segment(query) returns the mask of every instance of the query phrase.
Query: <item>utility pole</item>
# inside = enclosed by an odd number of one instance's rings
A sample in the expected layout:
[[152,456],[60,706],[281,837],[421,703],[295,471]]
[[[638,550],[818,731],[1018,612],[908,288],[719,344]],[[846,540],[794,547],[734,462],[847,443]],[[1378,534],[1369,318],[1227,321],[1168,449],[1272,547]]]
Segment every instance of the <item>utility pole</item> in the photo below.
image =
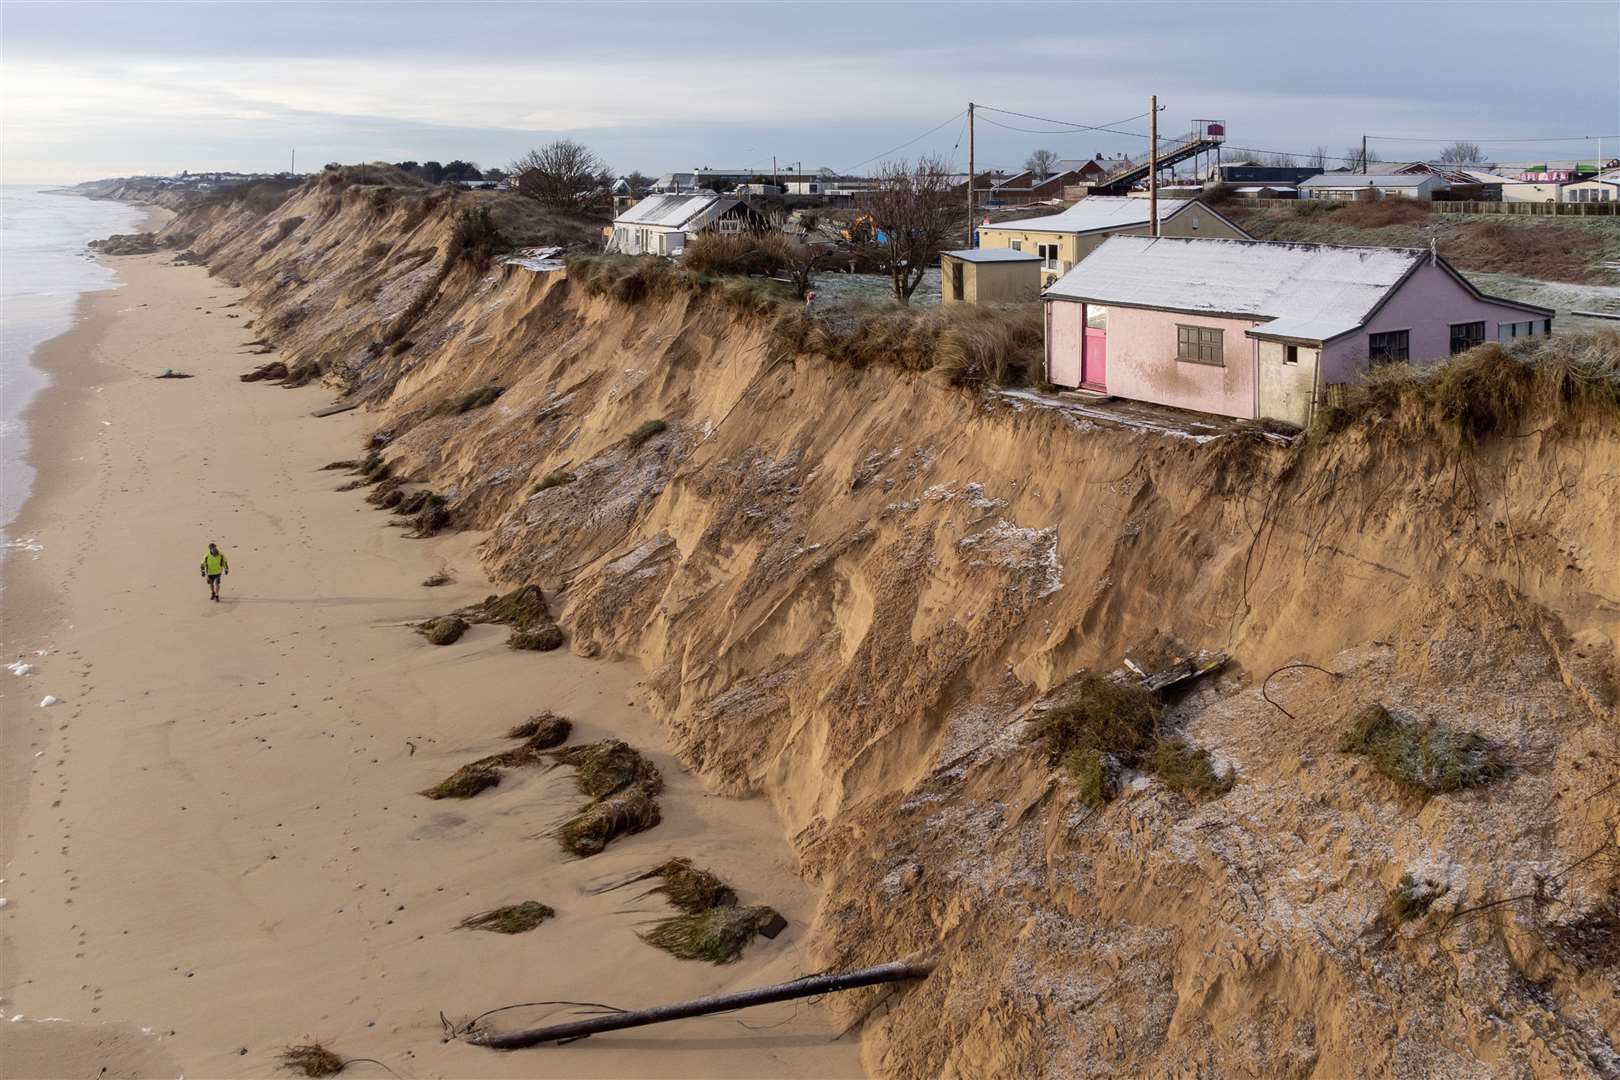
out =
[[974,221],[976,210],[974,195],[975,161],[974,124],[975,104],[970,101],[968,105],[968,155],[967,186],[967,247],[972,248],[974,237]]
[[1367,152],[1367,137],[1365,133],[1362,135],[1360,165],[1359,171],[1364,174],[1367,172],[1368,163]]
[[1152,95],[1150,107],[1150,160],[1149,189],[1151,236],[1160,237],[1160,228],[1158,210],[1157,172],[1158,168],[1157,137],[1157,97]]
[[290,173],[295,176],[296,174],[296,149],[294,148],[291,152],[290,167]]

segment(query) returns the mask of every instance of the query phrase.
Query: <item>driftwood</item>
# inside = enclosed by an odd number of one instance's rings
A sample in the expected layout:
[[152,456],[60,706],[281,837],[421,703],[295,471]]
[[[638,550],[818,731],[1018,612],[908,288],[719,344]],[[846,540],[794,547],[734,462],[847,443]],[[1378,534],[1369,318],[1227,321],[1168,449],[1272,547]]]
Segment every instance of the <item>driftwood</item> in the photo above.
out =
[[[1210,653],[1206,650],[1202,650],[1193,657],[1180,659],[1167,668],[1141,679],[1141,687],[1151,693],[1162,695],[1172,688],[1214,672],[1225,666],[1229,659],[1225,652]],[[1127,665],[1139,674],[1141,669],[1127,660]]]
[[358,403],[340,403],[342,402],[329,405],[313,411],[311,415],[315,417],[324,417],[337,414],[358,408]]
[[501,1050],[521,1049],[545,1043],[571,1041],[604,1032],[653,1024],[885,983],[925,978],[935,966],[933,958],[892,962],[846,972],[811,976],[781,984],[727,994],[714,995],[685,1002],[609,1014],[561,1024],[506,1033],[474,1033],[468,1040],[474,1044]]

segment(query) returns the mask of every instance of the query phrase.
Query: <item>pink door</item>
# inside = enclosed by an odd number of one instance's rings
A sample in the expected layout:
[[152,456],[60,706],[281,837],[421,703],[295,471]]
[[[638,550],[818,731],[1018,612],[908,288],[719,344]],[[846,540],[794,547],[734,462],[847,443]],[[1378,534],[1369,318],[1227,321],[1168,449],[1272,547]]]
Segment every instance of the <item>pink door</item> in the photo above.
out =
[[1102,390],[1106,389],[1106,346],[1107,330],[1088,327],[1084,329],[1082,385],[1088,389]]

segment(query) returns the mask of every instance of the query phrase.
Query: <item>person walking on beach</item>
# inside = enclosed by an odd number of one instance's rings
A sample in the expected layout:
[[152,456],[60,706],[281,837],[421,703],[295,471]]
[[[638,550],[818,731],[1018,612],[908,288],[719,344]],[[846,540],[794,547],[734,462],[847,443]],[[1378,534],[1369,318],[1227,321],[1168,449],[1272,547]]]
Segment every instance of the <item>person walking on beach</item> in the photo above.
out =
[[216,602],[220,600],[220,581],[222,576],[229,573],[229,565],[226,557],[213,542],[209,542],[207,551],[202,559],[200,569],[210,588],[211,600]]

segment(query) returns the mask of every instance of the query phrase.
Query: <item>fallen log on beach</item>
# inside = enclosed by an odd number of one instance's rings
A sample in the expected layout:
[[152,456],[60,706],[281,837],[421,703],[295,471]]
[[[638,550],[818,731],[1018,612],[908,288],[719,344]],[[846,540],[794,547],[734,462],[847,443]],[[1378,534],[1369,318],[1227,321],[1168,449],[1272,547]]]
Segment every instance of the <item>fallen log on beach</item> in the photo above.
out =
[[566,1023],[504,1033],[476,1032],[468,1038],[473,1044],[501,1050],[521,1049],[547,1043],[572,1041],[604,1032],[642,1026],[885,983],[925,978],[933,969],[936,962],[932,958],[892,962],[846,972],[809,976],[786,983],[727,994],[713,995],[684,1002],[637,1010],[617,1012]]

